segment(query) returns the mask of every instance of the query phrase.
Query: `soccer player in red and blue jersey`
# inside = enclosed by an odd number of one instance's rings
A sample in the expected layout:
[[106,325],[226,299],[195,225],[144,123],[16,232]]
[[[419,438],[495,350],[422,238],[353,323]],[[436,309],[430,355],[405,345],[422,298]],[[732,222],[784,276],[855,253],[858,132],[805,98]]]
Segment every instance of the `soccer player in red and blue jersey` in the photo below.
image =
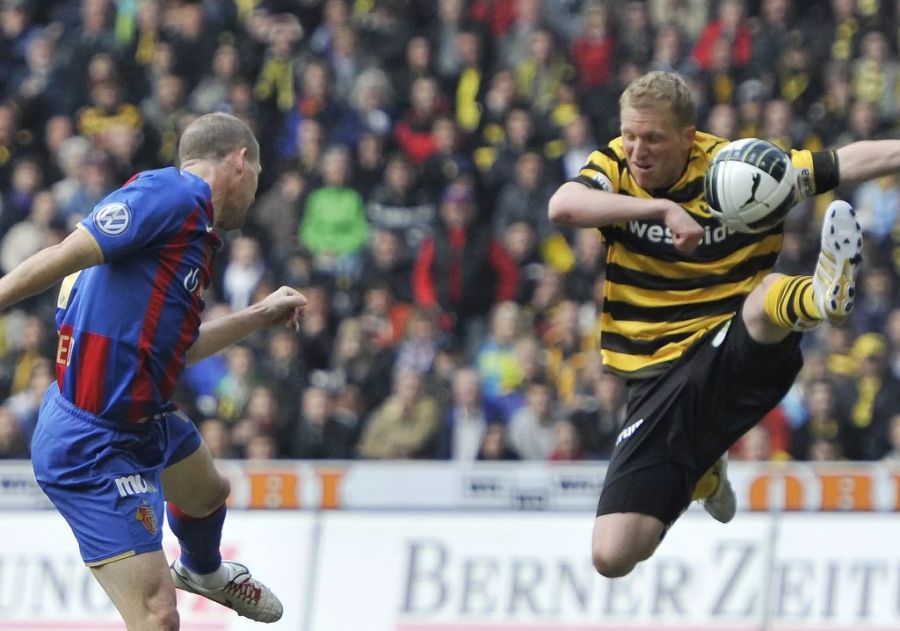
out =
[[[256,192],[260,170],[258,142],[245,124],[231,115],[216,113],[200,117],[184,131],[179,148],[179,167],[142,172],[101,201],[62,243],[37,253],[0,280],[0,309],[63,281],[58,300],[56,378],[44,397],[31,450],[36,479],[74,531],[84,560],[121,613],[129,630],[176,630],[179,626],[174,587],[206,596],[256,621],[273,622],[281,618],[282,606],[276,596],[241,564],[222,560],[219,550],[229,484],[216,468],[193,423],[169,400],[185,363],[198,361],[262,328],[282,323],[295,327],[307,301],[298,291],[283,287],[247,309],[201,324],[202,294],[209,283],[211,258],[221,242],[214,229],[240,228]],[[169,567],[161,548],[164,501],[170,526],[181,545],[181,556]]]

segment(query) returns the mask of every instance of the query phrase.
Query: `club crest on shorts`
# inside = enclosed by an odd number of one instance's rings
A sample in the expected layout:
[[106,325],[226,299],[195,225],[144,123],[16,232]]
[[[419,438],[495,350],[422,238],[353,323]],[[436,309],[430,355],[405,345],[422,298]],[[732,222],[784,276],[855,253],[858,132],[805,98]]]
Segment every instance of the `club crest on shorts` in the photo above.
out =
[[145,503],[138,506],[135,516],[136,521],[140,521],[147,530],[152,534],[156,534],[158,526],[158,522],[155,512],[151,506]]
[[104,205],[94,214],[94,222],[97,228],[104,234],[111,236],[118,236],[125,232],[130,224],[130,211],[127,205],[123,203],[115,202]]

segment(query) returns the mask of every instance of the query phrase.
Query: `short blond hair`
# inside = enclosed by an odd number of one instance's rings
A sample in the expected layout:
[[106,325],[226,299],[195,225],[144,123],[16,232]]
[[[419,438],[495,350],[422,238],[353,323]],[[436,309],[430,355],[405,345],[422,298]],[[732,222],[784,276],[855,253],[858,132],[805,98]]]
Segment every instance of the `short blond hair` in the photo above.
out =
[[248,149],[248,156],[251,161],[258,161],[260,154],[259,144],[250,128],[242,120],[230,114],[217,112],[203,115],[192,122],[187,128],[180,139],[178,160],[180,165],[195,160],[221,160],[234,151],[244,148]]
[[620,99],[620,109],[630,108],[638,110],[666,108],[673,112],[677,124],[682,127],[695,124],[696,118],[696,108],[689,87],[683,78],[679,74],[662,71],[653,71],[634,80],[627,86]]

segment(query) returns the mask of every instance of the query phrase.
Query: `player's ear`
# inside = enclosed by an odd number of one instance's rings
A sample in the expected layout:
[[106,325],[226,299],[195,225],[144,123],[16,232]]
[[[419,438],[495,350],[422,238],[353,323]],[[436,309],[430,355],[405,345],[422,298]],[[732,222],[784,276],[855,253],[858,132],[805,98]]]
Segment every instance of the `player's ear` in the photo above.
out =
[[689,125],[684,128],[683,135],[684,142],[688,145],[692,145],[694,141],[696,131],[696,127],[693,125]]
[[248,148],[242,148],[232,153],[233,157],[233,165],[239,175],[242,176],[248,167]]

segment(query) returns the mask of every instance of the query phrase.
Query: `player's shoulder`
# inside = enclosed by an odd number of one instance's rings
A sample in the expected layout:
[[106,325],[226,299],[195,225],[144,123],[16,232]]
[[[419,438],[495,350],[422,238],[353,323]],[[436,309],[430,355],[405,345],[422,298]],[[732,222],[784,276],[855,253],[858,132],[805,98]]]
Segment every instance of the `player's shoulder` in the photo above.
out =
[[198,198],[209,197],[208,185],[200,178],[183,172],[173,166],[161,169],[149,170],[140,172],[127,181],[114,195],[117,199],[131,206],[158,208],[166,208],[172,211],[189,210],[197,204]]
[[592,152],[589,157],[589,161],[594,164],[602,165],[613,164],[624,164],[625,160],[625,155],[621,137],[618,137],[611,140],[607,145],[599,147]]
[[718,152],[728,144],[729,140],[710,133],[698,130],[695,133],[692,150],[696,155],[703,156],[708,160],[712,160]]
[[167,167],[163,168],[143,171],[136,174],[122,186],[122,190],[152,190],[169,195],[177,196],[181,194],[192,195],[201,188],[200,185],[203,181],[195,176],[186,173],[175,167]]
[[605,148],[604,146],[599,150],[605,152],[614,154],[618,157],[624,157],[625,155],[622,136],[618,136],[609,141]]

